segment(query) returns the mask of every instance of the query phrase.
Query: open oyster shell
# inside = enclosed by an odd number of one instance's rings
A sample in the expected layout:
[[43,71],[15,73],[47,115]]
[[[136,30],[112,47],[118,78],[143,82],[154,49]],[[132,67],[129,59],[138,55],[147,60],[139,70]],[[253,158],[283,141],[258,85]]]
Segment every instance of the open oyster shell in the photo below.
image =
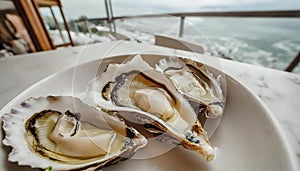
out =
[[169,137],[172,142],[176,141],[185,147],[194,151],[196,151],[209,161],[214,158],[214,151],[210,144],[206,133],[203,129],[197,118],[197,116],[192,107],[189,103],[176,88],[167,76],[156,70],[150,66],[137,54],[133,59],[123,64],[110,64],[105,71],[99,76],[90,81],[86,92],[92,104],[109,111],[118,111],[118,116],[123,118],[127,124],[130,124],[140,131],[146,130],[150,133],[157,134],[164,134]]
[[31,98],[23,102],[9,113],[3,115],[3,127],[5,134],[4,144],[12,147],[8,160],[12,162],[18,162],[19,165],[28,165],[34,168],[46,168],[50,165],[53,170],[98,170],[103,167],[111,165],[130,157],[138,149],[146,145],[147,140],[133,128],[126,126],[124,122],[120,121],[119,118],[108,115],[103,112],[85,104],[77,98],[66,96],[49,96],[47,97]]
[[199,116],[203,115],[207,118],[214,118],[219,116],[223,114],[224,102],[225,104],[224,96],[222,92],[221,86],[217,78],[214,77],[212,73],[209,72],[203,64],[197,63],[189,59],[170,57],[169,58],[165,58],[159,61],[155,68],[160,71],[164,73],[173,83],[176,87],[178,91],[182,93],[189,101],[197,107],[199,112]]

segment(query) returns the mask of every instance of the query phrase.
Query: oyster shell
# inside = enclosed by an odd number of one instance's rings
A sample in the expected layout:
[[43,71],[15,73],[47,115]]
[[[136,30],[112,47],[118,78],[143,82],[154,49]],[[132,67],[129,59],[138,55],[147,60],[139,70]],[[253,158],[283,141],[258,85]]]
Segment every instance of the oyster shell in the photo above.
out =
[[8,160],[12,162],[18,162],[19,165],[28,165],[34,168],[46,168],[50,166],[55,170],[97,170],[115,163],[130,157],[138,149],[146,145],[147,140],[133,128],[126,126],[124,122],[120,121],[119,118],[107,115],[93,107],[88,106],[78,99],[68,96],[50,96],[46,97],[31,98],[23,102],[9,113],[3,115],[3,128],[6,134],[3,144],[13,147]]
[[124,118],[127,124],[130,124],[140,131],[142,132],[141,128],[146,130],[151,133],[156,134],[164,134],[170,137],[170,140],[175,141],[185,147],[201,154],[208,162],[214,158],[214,151],[210,144],[206,133],[197,119],[197,117],[192,107],[176,88],[167,76],[156,70],[150,66],[137,54],[133,59],[123,64],[110,64],[104,73],[90,81],[86,92],[92,104],[101,108],[111,111],[118,111],[118,116]]
[[155,68],[163,73],[170,78],[170,79],[176,87],[179,92],[180,92],[199,110],[199,116],[204,114],[206,118],[214,118],[219,116],[223,114],[224,102],[225,102],[221,87],[219,82],[217,78],[214,78],[213,74],[209,72],[203,64],[197,63],[191,60],[182,58],[168,57],[170,58],[165,58],[159,61]]

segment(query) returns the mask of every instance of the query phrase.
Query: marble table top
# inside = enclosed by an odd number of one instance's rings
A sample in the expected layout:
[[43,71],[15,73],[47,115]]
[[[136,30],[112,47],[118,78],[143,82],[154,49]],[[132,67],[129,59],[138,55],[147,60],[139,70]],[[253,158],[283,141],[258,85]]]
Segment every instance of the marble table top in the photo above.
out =
[[[0,89],[0,108],[4,107],[8,102],[21,92],[36,82],[51,74],[61,70],[105,56],[109,56],[130,53],[142,53],[168,51],[172,53],[186,53],[180,51],[172,50],[165,48],[128,42],[110,42],[112,43],[97,44],[59,49],[52,51],[21,55],[9,58],[0,59],[0,76],[1,80]],[[300,163],[300,88],[300,75],[290,73],[261,67],[218,58],[212,60],[209,58],[210,63],[222,66],[224,72],[232,76],[251,90],[264,101],[267,106],[274,114],[287,136],[290,145],[297,156]]]

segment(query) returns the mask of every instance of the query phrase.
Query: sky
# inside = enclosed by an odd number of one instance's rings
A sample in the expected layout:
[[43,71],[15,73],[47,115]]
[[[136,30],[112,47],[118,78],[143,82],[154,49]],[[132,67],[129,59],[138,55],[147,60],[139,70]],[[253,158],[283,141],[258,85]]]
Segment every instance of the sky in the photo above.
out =
[[[112,3],[114,16],[134,15],[145,14],[161,13],[182,12],[190,12],[213,11],[222,11],[255,10],[291,10],[300,9],[300,0],[134,0],[111,0]],[[61,0],[63,5],[63,9],[67,19],[76,19],[83,15],[89,18],[93,18],[106,17],[106,14],[104,4],[104,0]]]

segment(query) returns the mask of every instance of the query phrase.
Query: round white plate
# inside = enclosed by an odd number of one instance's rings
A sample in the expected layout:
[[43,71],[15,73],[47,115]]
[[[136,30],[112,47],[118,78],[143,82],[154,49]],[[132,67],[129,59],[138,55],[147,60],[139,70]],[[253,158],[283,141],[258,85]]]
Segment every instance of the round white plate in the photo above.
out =
[[[219,148],[220,153],[216,160],[210,163],[205,162],[202,157],[191,151],[185,149],[181,147],[177,147],[166,153],[152,158],[142,159],[133,158],[103,169],[105,171],[117,170],[128,171],[142,170],[145,171],[175,171],[189,170],[193,171],[198,170],[204,171],[208,170],[237,171],[296,171],[296,160],[287,144],[283,134],[277,123],[270,112],[262,102],[252,93],[246,88],[230,76],[226,75],[227,89],[227,98],[225,112],[219,126],[210,139],[212,145]],[[118,62],[122,62],[123,57],[113,57],[87,63],[54,74],[38,82],[17,96],[1,110],[0,116],[11,110],[12,107],[17,105],[22,101],[30,97],[35,97],[51,95],[78,95],[78,93],[85,91],[88,81],[95,77],[99,72],[101,73],[109,63]],[[2,145],[0,151],[0,171],[17,170],[32,170],[31,168],[17,165],[6,160],[11,148]],[[146,61],[153,63],[162,57],[156,56],[149,56]],[[0,134],[1,141],[3,138],[3,130]],[[139,152],[139,154],[148,152],[145,150]]]

